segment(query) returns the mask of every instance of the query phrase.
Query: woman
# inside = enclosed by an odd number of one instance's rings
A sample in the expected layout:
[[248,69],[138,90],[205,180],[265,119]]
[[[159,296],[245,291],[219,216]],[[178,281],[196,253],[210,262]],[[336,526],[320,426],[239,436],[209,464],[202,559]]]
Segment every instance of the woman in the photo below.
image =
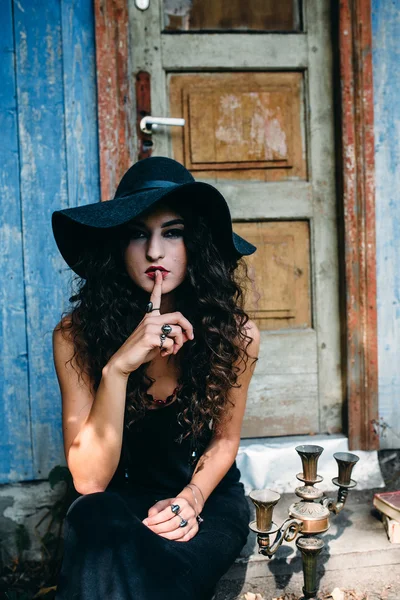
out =
[[242,255],[254,253],[255,247],[233,232],[229,210],[221,194],[211,185],[196,181],[182,165],[166,157],[152,157],[134,164],[123,177],[112,201],[53,212],[53,231],[59,250],[68,264],[81,278],[79,290],[70,299],[75,305],[55,327],[53,341],[55,366],[62,396],[64,446],[67,463],[80,496],[70,507],[64,523],[64,554],[56,599],[210,600],[217,582],[240,553],[248,534],[249,510],[236,461],[247,392],[259,351],[259,331],[243,310],[242,288],[238,281]]

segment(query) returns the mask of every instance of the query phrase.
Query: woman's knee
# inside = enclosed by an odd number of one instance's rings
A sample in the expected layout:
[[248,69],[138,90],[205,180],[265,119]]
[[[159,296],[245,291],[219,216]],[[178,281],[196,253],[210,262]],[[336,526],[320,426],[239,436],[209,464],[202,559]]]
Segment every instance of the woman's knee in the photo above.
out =
[[104,516],[110,516],[115,509],[120,505],[120,498],[115,492],[109,491],[102,492],[97,492],[80,496],[71,504],[66,514],[66,520],[70,522],[82,521],[86,522],[91,520],[95,517]]

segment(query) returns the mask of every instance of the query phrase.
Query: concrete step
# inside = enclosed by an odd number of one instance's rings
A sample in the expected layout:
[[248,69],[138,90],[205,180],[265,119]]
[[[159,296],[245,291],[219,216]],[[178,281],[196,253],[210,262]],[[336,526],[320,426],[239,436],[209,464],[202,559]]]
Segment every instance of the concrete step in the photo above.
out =
[[[388,540],[382,523],[372,504],[372,498],[375,490],[351,490],[344,510],[338,515],[332,515],[330,529],[320,536],[326,544],[319,557],[318,567],[319,587],[322,592],[332,591],[335,587],[353,589],[360,593],[367,591],[378,599],[385,587],[384,598],[400,600],[400,544],[391,544]],[[300,598],[302,594],[303,579],[301,558],[294,542],[283,544],[271,560],[259,554],[255,534],[250,531],[247,543],[238,559],[221,580],[216,591],[215,600],[236,600],[248,591],[261,593],[266,600],[270,600],[291,593]],[[273,520],[279,525],[287,518],[289,506],[299,499],[293,494],[283,494],[275,509]]]

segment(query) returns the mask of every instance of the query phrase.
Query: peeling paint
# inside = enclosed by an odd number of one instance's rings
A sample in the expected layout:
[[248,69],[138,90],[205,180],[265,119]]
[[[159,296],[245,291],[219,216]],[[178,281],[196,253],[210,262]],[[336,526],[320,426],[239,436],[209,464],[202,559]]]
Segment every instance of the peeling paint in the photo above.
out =
[[[250,92],[238,95],[232,94],[221,94],[218,98],[218,106],[217,110],[218,118],[215,125],[215,136],[218,141],[234,145],[246,146],[246,153],[258,159],[263,159],[268,161],[286,158],[288,153],[286,133],[283,127],[281,109],[278,104],[272,109],[268,108],[271,94]],[[244,132],[244,113],[250,113],[250,124],[248,131]]]
[[128,8],[126,0],[115,0],[111,3],[104,0],[94,0],[95,12],[97,81],[100,158],[101,188],[101,199],[107,200],[113,197],[119,181],[124,173],[134,161],[133,150],[131,146],[132,134],[131,128],[133,121],[130,113],[132,102],[132,95],[130,86],[131,76],[128,65],[128,41],[129,37],[128,26]]
[[399,165],[400,161],[400,118],[398,109],[400,98],[398,83],[400,72],[400,52],[398,42],[400,34],[400,6],[396,3],[373,0],[372,6],[374,87],[375,91],[374,110],[375,114],[376,207],[377,241],[377,282],[379,373],[379,419],[391,426],[381,433],[381,448],[398,448],[400,427],[400,377],[399,373],[400,353],[400,313],[397,305],[400,297],[400,258],[398,249],[400,238],[400,205],[399,201],[400,175]]
[[[270,121],[266,121],[265,126],[265,159],[268,160],[278,157],[286,158],[287,154],[286,133],[282,128],[280,122],[276,119],[271,119]],[[266,149],[270,150],[268,153]]]
[[343,184],[345,243],[347,345],[347,393],[349,409],[349,448],[371,450],[379,447],[379,440],[371,424],[378,414],[377,375],[377,345],[375,255],[375,216],[373,132],[371,29],[370,2],[341,0],[340,7],[340,71],[341,83],[343,170],[344,179]]
[[4,210],[0,212],[0,241],[2,245],[0,277],[0,334],[2,349],[0,364],[0,396],[3,406],[0,416],[2,451],[0,458],[0,483],[48,478],[49,471],[57,464],[65,464],[61,426],[61,400],[52,357],[52,331],[66,305],[71,272],[60,255],[53,238],[51,228],[51,214],[53,210],[99,200],[99,179],[95,82],[94,19],[92,3],[87,0],[78,3],[70,1],[43,5],[39,0],[22,0],[14,12],[3,10],[0,16],[3,42],[0,50],[4,76],[0,98],[0,129],[9,135],[4,149],[0,149],[0,187]]

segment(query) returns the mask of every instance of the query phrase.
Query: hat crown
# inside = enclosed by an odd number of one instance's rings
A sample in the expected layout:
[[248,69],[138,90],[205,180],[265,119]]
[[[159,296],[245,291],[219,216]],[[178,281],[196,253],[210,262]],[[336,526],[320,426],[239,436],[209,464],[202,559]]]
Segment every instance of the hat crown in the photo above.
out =
[[150,157],[141,160],[132,165],[124,175],[121,180],[115,193],[114,199],[127,195],[136,191],[146,184],[152,181],[165,181],[180,184],[189,183],[195,181],[190,172],[181,164],[173,159],[166,157]]

